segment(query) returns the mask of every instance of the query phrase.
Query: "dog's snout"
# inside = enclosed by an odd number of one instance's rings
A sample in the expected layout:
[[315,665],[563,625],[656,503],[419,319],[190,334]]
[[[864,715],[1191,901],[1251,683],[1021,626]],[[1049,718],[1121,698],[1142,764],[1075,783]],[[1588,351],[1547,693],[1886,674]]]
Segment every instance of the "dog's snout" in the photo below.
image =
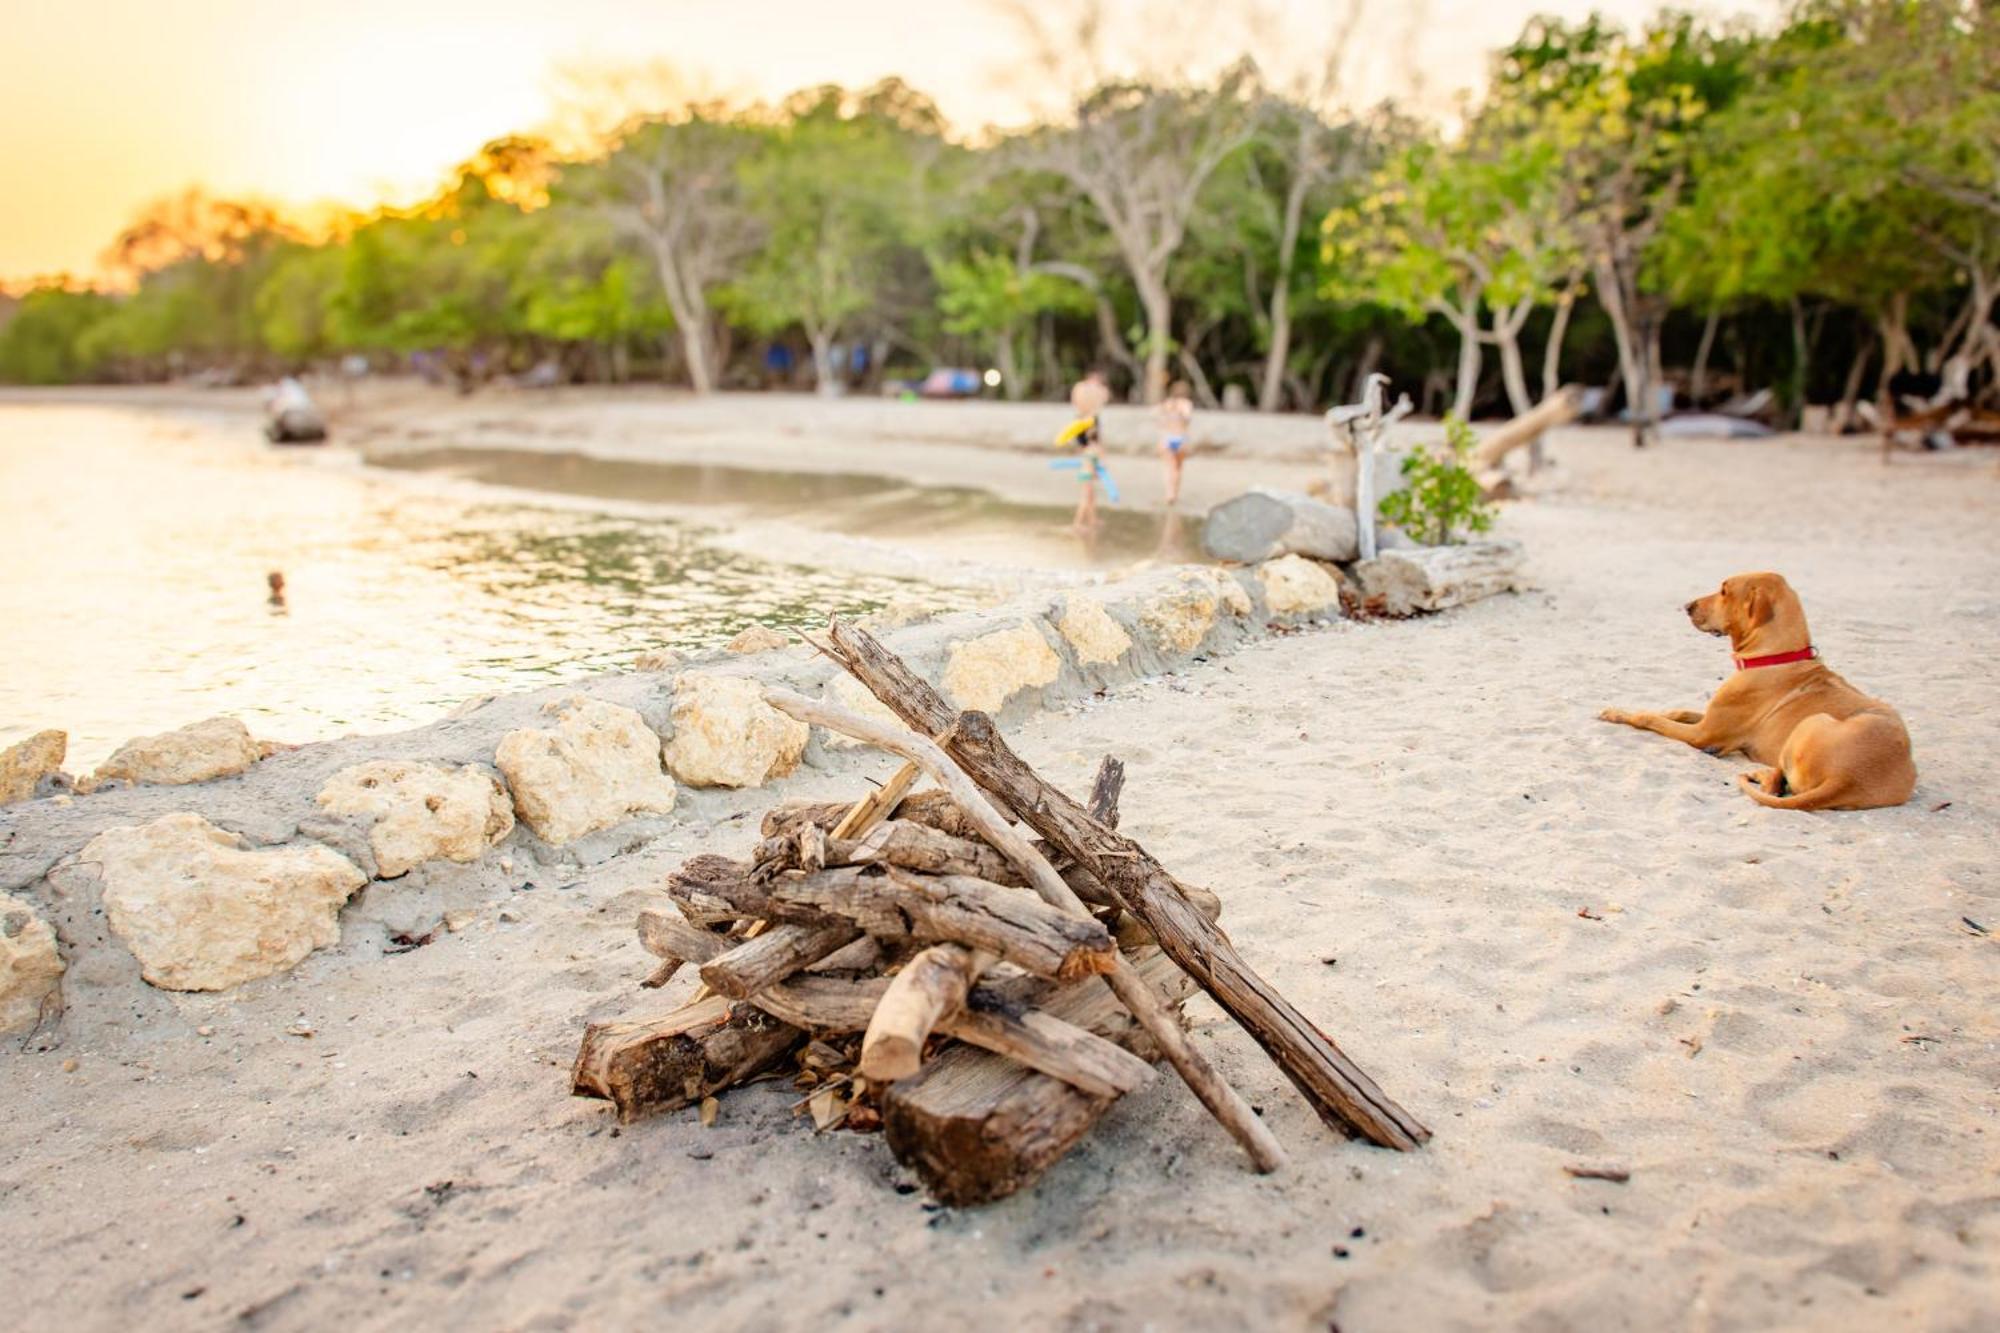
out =
[[1686,614],[1693,615],[1697,607],[1698,599],[1689,601],[1684,605],[1683,609]]

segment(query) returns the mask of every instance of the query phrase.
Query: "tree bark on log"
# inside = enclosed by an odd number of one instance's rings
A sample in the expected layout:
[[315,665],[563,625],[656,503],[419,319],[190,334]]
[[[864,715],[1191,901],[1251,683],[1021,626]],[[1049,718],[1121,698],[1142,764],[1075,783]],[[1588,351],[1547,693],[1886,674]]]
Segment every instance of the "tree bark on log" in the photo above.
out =
[[980,973],[992,964],[992,956],[950,942],[929,947],[911,958],[892,979],[867,1023],[858,1066],[860,1073],[872,1082],[891,1082],[914,1075],[921,1067],[924,1044],[942,1020],[961,1009]]
[[1266,1050],[1324,1120],[1385,1147],[1410,1151],[1429,1138],[1429,1129],[1394,1102],[1326,1036],[1246,964],[1226,935],[1195,908],[1176,880],[1137,844],[1092,819],[1085,809],[1044,781],[1009,749],[984,713],[956,713],[934,689],[864,631],[835,618],[828,638],[835,658],[908,725],[924,735],[944,735],[950,754],[972,777],[1044,837],[1093,873],[1154,935],[1168,955],[1191,976]]
[[805,1037],[803,1032],[754,1009],[734,1006],[723,997],[713,997],[654,1019],[591,1024],[586,1030],[572,1073],[572,1093],[612,1101],[623,1123],[647,1112],[677,1109],[756,1076],[782,1059]]
[[842,920],[833,924],[809,925],[788,922],[779,924],[702,965],[700,972],[704,984],[722,995],[738,999],[746,998],[847,946],[864,933],[860,928]]
[[[1030,1184],[1081,1140],[1116,1099],[1111,1095],[1091,1093],[988,1052],[959,1048],[940,1054],[912,1078],[894,1083],[882,1100],[885,1136],[898,1160],[916,1170],[939,1201],[956,1207],[1000,1199]],[[1068,988],[1045,1006],[1046,1016],[1130,1053],[1135,1064],[1158,1058],[1158,1050],[1103,983],[1092,980]],[[1190,980],[1157,951],[1134,962],[1134,973],[1168,1005],[1176,1005],[1193,990]]]
[[1518,541],[1492,540],[1453,546],[1408,548],[1384,552],[1375,560],[1356,565],[1353,572],[1365,606],[1373,614],[1400,617],[1461,605],[1522,586],[1524,551]]
[[1572,390],[1564,389],[1550,395],[1534,408],[1487,432],[1472,449],[1471,465],[1475,471],[1497,467],[1512,450],[1540,439],[1548,431],[1573,421],[1579,410],[1580,397]]

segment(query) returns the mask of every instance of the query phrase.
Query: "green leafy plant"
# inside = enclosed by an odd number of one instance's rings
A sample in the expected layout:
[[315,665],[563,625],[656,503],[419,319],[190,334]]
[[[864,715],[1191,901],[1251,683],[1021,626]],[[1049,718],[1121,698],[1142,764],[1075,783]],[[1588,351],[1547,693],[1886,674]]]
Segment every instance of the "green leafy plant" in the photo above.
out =
[[1402,471],[1409,486],[1380,501],[1378,514],[1415,539],[1429,545],[1446,545],[1464,540],[1467,535],[1488,531],[1494,520],[1493,508],[1482,499],[1481,486],[1464,462],[1475,440],[1467,423],[1457,416],[1446,416],[1443,448],[1416,448],[1403,460]]

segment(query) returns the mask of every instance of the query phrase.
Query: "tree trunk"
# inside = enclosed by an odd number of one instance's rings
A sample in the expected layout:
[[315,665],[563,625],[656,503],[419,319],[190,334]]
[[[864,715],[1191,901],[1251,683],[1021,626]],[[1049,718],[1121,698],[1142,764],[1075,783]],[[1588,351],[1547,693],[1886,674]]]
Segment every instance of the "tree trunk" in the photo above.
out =
[[1022,397],[1023,389],[1016,354],[1014,326],[1010,325],[1000,332],[995,345],[995,368],[999,371],[1003,396],[1011,401],[1017,401]]
[[841,387],[838,370],[834,362],[832,336],[832,331],[808,329],[808,335],[811,346],[815,375],[816,392],[822,396],[837,396]]
[[1635,324],[1637,313],[1628,302],[1622,273],[1608,255],[1599,257],[1595,264],[1599,298],[1612,325],[1628,409],[1634,422],[1634,447],[1642,447],[1648,442],[1654,410],[1650,376],[1646,372],[1642,338]]
[[1450,412],[1461,420],[1469,421],[1482,367],[1480,344],[1475,327],[1467,324],[1456,324],[1461,338],[1453,405]]
[[709,342],[710,332],[706,305],[699,292],[692,291],[680,270],[678,257],[666,238],[656,235],[652,239],[652,248],[658,276],[679,336],[693,391],[700,396],[714,391]]
[[1795,430],[1801,426],[1808,388],[1810,348],[1803,304],[1795,295],[1789,302],[1790,323],[1793,347],[1793,361],[1791,381],[1791,427]]
[[1288,191],[1280,239],[1279,262],[1269,309],[1271,340],[1266,356],[1258,400],[1259,411],[1276,412],[1281,404],[1284,377],[1288,361],[1291,330],[1290,288],[1308,181],[1304,172],[1297,172]]
[[1561,387],[1560,369],[1562,352],[1575,301],[1575,282],[1566,286],[1559,297],[1544,354],[1542,372],[1542,394],[1545,399],[1555,394]]
[[1712,304],[1709,309],[1690,375],[1689,396],[1692,403],[1696,408],[1701,407],[1706,395],[1706,382],[1708,365],[1719,322],[1720,304]]
[[1149,405],[1163,401],[1167,384],[1167,370],[1171,348],[1171,296],[1160,278],[1150,275],[1140,286],[1140,294],[1147,325],[1147,340],[1142,400]]
[[1503,381],[1514,413],[1519,415],[1531,410],[1534,404],[1527,388],[1518,334],[1509,328],[1497,336],[1501,361]]
[[1845,384],[1841,398],[1830,424],[1831,432],[1836,435],[1844,434],[1853,417],[1867,366],[1873,354],[1875,343],[1873,332],[1868,332],[1862,336]]

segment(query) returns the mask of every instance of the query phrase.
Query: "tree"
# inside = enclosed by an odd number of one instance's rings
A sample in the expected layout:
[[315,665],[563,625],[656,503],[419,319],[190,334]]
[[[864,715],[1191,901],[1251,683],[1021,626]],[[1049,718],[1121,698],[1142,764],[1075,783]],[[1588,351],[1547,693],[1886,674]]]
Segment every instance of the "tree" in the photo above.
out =
[[0,328],[0,381],[25,384],[66,384],[95,378],[101,366],[89,355],[86,334],[114,311],[112,299],[95,291],[71,287],[61,281],[33,288],[22,295],[10,318]]
[[926,228],[930,202],[924,177],[943,152],[942,121],[933,104],[892,79],[855,95],[831,86],[797,94],[782,107],[785,118],[762,151],[739,164],[744,202],[764,238],[764,246],[726,290],[727,308],[751,327],[768,334],[799,327],[811,347],[817,387],[822,394],[839,392],[843,376],[833,357],[834,345],[884,293],[899,250]]
[[1212,87],[1168,87],[1139,82],[1107,83],[1079,101],[1071,124],[1035,130],[1016,140],[1013,150],[1017,163],[1058,176],[1089,201],[1114,242],[1137,293],[1145,319],[1144,396],[1149,403],[1163,398],[1172,343],[1172,297],[1168,270],[1185,237],[1203,186],[1224,159],[1247,140],[1253,128],[1249,97],[1255,70],[1240,64],[1225,72]]
[[601,211],[623,235],[638,243],[650,261],[680,337],[691,386],[698,395],[712,392],[717,380],[714,302],[717,289],[737,272],[741,261],[761,239],[743,195],[744,164],[769,141],[769,132],[749,123],[718,102],[692,104],[673,114],[629,123],[605,160],[568,173],[559,192]]

